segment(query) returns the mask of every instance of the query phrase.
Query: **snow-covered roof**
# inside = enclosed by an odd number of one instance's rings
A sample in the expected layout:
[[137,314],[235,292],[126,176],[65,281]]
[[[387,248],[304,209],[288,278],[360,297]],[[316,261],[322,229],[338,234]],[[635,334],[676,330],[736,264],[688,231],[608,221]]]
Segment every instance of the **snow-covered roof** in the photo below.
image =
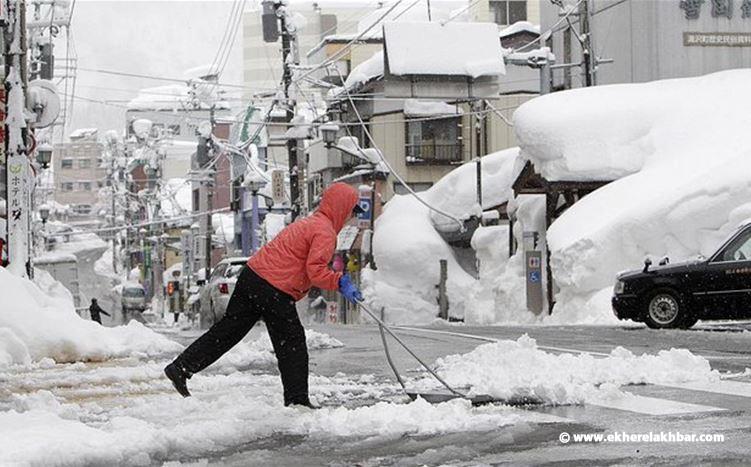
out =
[[75,130],[69,134],[69,139],[76,139],[96,137],[98,133],[98,128],[81,128]]
[[527,32],[531,34],[540,35],[540,26],[531,23],[527,21],[519,21],[505,28],[500,31],[499,36],[502,39],[509,36],[522,32]]
[[438,22],[392,22],[384,24],[385,44],[389,72],[394,75],[436,75],[465,76],[473,78],[498,76],[505,74],[500,41],[498,37],[497,25],[490,23],[465,23],[451,22],[443,24]]
[[361,63],[352,70],[345,80],[344,85],[347,89],[353,89],[374,79],[384,75],[384,55],[383,51],[378,51],[369,58]]
[[549,47],[543,47],[523,52],[514,52],[510,49],[503,49],[503,54],[504,58],[507,62],[512,61],[536,62],[537,63],[546,60],[551,63],[555,62],[556,58],[555,54],[552,53]]
[[438,101],[426,101],[414,99],[408,99],[404,101],[404,114],[408,117],[424,117],[460,115],[463,113],[461,108],[457,105]]
[[196,85],[191,94],[191,88],[186,84],[172,84],[142,89],[137,96],[126,105],[129,110],[151,111],[166,110],[180,110],[184,111],[194,109],[197,102],[202,110],[210,107],[206,102],[215,100],[216,108],[226,109],[230,106],[225,102],[217,99],[215,85],[209,82],[198,80],[193,80]]

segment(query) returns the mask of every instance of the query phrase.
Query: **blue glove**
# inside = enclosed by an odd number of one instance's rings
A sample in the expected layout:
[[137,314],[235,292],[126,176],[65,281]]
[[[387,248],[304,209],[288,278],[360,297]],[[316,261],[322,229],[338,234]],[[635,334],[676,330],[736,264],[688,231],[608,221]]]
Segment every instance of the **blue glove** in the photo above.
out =
[[339,283],[339,291],[346,299],[352,303],[356,303],[363,300],[362,294],[355,284],[352,281],[349,275],[345,274],[340,278]]

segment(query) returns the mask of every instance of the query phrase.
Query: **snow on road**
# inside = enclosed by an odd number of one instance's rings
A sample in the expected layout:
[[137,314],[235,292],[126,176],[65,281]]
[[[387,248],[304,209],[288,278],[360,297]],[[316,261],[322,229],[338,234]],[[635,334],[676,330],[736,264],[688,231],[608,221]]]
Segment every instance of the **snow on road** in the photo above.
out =
[[[161,372],[168,359],[152,360],[145,356],[94,363],[55,364],[50,358],[29,365],[9,367],[0,372],[0,464],[67,465],[94,464],[146,464],[167,460],[211,458],[236,451],[249,441],[291,435],[321,440],[381,438],[492,430],[521,422],[542,423],[556,417],[504,407],[473,408],[468,402],[459,400],[437,405],[420,400],[408,404],[392,382],[365,375],[311,376],[311,399],[324,403],[322,410],[283,407],[279,376],[270,373],[274,360],[258,357],[271,352],[263,339],[246,342],[218,364],[188,381],[194,396],[187,399],[179,397]],[[314,350],[342,344],[324,334],[311,333],[308,340]]]

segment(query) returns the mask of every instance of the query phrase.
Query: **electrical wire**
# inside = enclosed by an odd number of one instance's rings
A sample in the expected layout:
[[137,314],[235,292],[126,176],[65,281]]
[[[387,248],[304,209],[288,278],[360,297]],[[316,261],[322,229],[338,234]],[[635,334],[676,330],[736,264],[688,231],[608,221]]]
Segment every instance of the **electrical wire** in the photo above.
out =
[[554,33],[555,28],[556,28],[565,21],[567,21],[568,17],[573,13],[584,0],[579,0],[576,4],[569,8],[562,18],[559,19],[554,25],[547,29],[544,33],[540,34],[537,38],[517,48],[513,49],[513,53],[522,51],[546,38],[550,34]]
[[158,220],[123,226],[113,226],[104,228],[81,230],[71,232],[55,233],[48,233],[47,236],[72,236],[90,233],[99,233],[120,231],[133,229],[155,225],[168,223],[200,217],[205,215],[221,213],[230,211],[229,207],[220,208],[209,211],[205,211],[184,215],[160,219]]

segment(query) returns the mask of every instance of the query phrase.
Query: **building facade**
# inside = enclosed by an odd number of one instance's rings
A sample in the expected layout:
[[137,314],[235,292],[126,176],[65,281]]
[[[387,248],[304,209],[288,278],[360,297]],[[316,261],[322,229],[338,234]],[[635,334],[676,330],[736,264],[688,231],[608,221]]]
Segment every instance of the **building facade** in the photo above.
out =
[[[728,69],[751,67],[751,0],[629,0],[615,4],[608,0],[590,0],[590,8],[594,14],[591,21],[595,47],[598,56],[603,59],[612,59],[613,63],[602,63],[597,70],[597,84],[635,83],[656,80],[697,76]],[[563,29],[553,34],[549,44],[561,63],[578,62],[581,58],[581,50],[575,34]],[[568,71],[556,70],[554,74],[554,86],[559,88],[581,87],[582,83],[580,70],[575,68]],[[560,20],[559,8],[544,1],[541,13],[541,26],[544,31]],[[572,24],[578,29],[578,18],[572,14]]]
[[53,153],[54,177],[54,198],[57,203],[70,206],[70,219],[71,223],[82,222],[89,222],[98,219],[98,211],[102,205],[100,197],[100,190],[108,185],[106,170],[103,164],[104,145],[98,141],[98,131],[94,129],[84,129],[73,132],[70,136],[70,141],[62,144],[55,144]]

